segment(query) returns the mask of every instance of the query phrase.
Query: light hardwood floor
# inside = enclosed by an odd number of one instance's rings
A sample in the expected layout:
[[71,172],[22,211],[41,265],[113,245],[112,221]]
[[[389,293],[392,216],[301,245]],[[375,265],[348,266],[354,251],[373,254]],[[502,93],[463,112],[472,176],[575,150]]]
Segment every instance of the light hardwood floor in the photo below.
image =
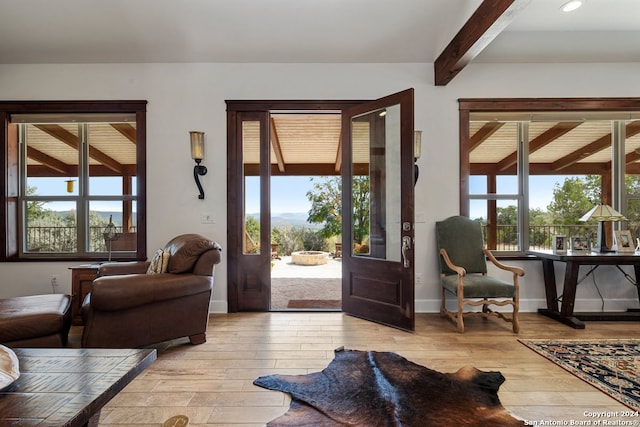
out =
[[550,338],[573,339],[608,338],[636,338],[640,336],[640,322],[588,322],[585,330],[576,330],[534,313],[521,313],[521,333],[512,334],[509,324],[501,321],[476,318],[467,320],[465,334],[457,333],[453,324],[435,314],[417,314],[415,333],[408,333],[338,313],[247,313],[211,315],[206,344],[193,346],[183,339],[160,346],[158,359],[102,410],[99,426],[157,426],[173,415],[184,414],[190,418],[189,426],[260,426],[287,411],[289,403],[288,395],[255,387],[251,382],[259,376],[276,373],[301,374],[322,370],[333,358],[334,349],[341,346],[350,349],[396,352],[414,362],[442,372],[453,372],[467,364],[486,371],[500,371],[507,378],[498,394],[505,408],[520,418],[533,421],[584,420],[595,419],[584,416],[584,411],[623,411],[626,407],[522,345],[517,338]]

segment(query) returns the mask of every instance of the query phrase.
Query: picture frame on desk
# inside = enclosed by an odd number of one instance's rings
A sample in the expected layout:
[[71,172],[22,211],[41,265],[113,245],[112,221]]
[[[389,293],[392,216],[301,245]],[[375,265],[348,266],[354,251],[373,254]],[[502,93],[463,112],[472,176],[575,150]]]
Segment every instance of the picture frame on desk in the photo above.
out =
[[616,230],[615,235],[617,246],[618,252],[635,252],[635,247],[633,244],[633,238],[631,234],[630,230]]
[[554,235],[553,237],[552,248],[553,253],[560,254],[566,253],[567,251],[567,240],[566,236],[562,235]]
[[590,247],[589,240],[584,237],[575,236],[571,238],[571,249],[572,253],[590,253]]

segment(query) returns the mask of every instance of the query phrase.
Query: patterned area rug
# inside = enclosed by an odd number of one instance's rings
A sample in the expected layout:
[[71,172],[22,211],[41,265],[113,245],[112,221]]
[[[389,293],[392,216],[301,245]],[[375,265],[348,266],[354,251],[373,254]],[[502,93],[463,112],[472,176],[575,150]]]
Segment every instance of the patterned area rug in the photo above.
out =
[[629,407],[635,410],[640,410],[640,340],[631,339],[623,340],[529,340],[520,339],[521,343],[585,381]]

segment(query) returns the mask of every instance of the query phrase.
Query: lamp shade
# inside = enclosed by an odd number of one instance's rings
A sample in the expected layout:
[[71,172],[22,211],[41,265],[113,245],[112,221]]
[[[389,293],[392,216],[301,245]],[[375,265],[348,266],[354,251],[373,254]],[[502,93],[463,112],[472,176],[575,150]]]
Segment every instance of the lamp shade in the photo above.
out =
[[204,157],[204,132],[198,131],[190,131],[191,153],[192,159],[197,160],[202,160]]
[[600,204],[595,206],[580,218],[580,221],[596,220],[597,221],[623,221],[627,219],[625,216],[618,212],[610,206],[606,204]]

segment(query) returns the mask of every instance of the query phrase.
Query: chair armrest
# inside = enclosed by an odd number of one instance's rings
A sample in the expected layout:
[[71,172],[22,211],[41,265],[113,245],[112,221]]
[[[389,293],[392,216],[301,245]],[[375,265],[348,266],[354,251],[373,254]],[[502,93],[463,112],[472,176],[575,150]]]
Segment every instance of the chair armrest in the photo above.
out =
[[454,271],[460,276],[464,276],[466,275],[466,271],[463,267],[457,266],[451,261],[446,250],[444,249],[440,249],[440,253],[442,256],[448,268],[449,268]]
[[90,302],[91,308],[100,311],[111,311],[122,310],[156,302],[174,299],[211,291],[214,279],[210,276],[204,276],[188,273],[190,274],[138,274],[120,275],[100,277],[94,280],[91,287],[91,297]]
[[107,276],[117,275],[132,274],[145,274],[151,262],[145,261],[129,261],[127,262],[108,262],[101,265],[98,273],[98,277]]
[[509,266],[503,264],[497,260],[491,252],[487,249],[483,249],[485,256],[497,267],[503,270],[509,271],[519,276],[524,276],[525,273],[523,269],[519,267]]

